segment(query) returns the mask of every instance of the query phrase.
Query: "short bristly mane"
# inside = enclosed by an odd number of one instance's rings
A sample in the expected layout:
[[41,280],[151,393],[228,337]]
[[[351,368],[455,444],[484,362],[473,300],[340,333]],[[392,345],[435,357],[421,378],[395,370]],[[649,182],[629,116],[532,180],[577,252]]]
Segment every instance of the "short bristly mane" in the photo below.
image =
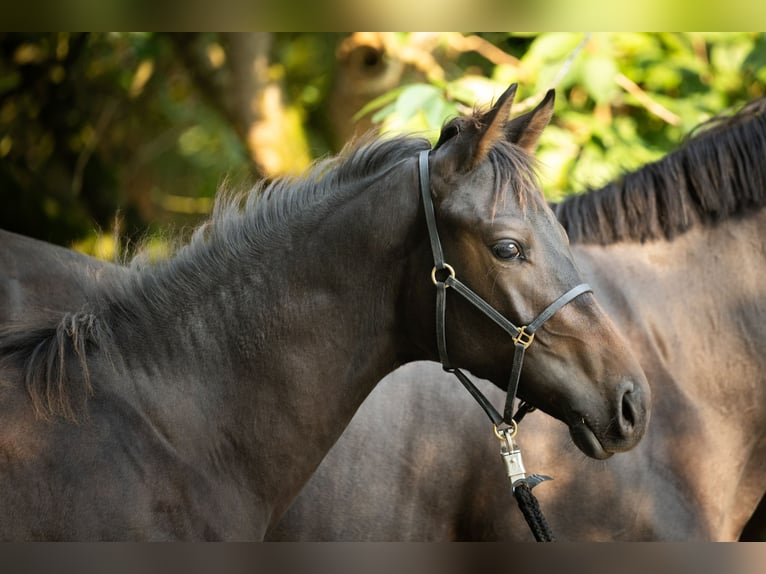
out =
[[569,197],[554,208],[572,242],[604,244],[670,239],[696,225],[714,224],[727,218],[759,209],[766,204],[766,97],[751,102],[735,115],[717,117],[702,125],[684,145],[664,158],[625,175],[600,189]]
[[[218,193],[211,220],[203,226],[213,234],[204,233],[205,237],[209,239],[213,237],[226,238],[233,233],[235,241],[241,239],[240,231],[255,241],[268,241],[268,236],[287,223],[294,225],[296,218],[308,216],[315,219],[322,219],[325,212],[355,193],[364,189],[364,179],[381,177],[383,172],[396,166],[402,161],[414,157],[418,151],[429,148],[428,140],[404,136],[383,140],[372,140],[365,138],[348,146],[337,156],[316,162],[304,173],[299,176],[286,176],[268,182],[264,181],[245,193]],[[233,227],[240,227],[239,232],[233,231]]]

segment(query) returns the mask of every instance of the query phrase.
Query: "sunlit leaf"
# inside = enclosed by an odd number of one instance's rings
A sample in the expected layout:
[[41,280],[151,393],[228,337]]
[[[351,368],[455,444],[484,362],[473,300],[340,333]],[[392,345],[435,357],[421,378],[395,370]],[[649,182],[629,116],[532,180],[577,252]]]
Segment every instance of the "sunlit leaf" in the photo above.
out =
[[[381,95],[373,99],[366,104],[357,112],[352,117],[352,121],[357,121],[373,111],[384,107],[388,104],[396,100],[405,88],[405,86],[401,86],[401,87],[388,91]],[[377,121],[374,118],[373,121]]]
[[607,55],[597,55],[584,60],[584,67],[582,80],[591,97],[598,103],[606,103],[610,101],[618,90],[615,80],[616,75],[619,71],[615,59]]
[[720,72],[740,72],[747,56],[752,52],[753,46],[752,40],[746,37],[741,38],[736,38],[734,41],[717,44],[711,47],[710,61],[715,69]]
[[489,105],[499,97],[508,86],[501,84],[496,81],[484,77],[473,75],[468,75],[460,78],[455,81],[448,84],[447,91],[451,97],[469,106],[484,106]]
[[427,84],[413,84],[405,88],[401,93],[396,101],[395,111],[402,120],[406,122],[417,113],[434,105],[439,105],[443,98],[443,94],[442,90],[434,86]]
[[559,33],[554,32],[539,35],[532,43],[529,49],[522,59],[525,63],[537,65],[543,62],[548,62],[554,60],[563,60],[582,42],[584,34],[580,33],[571,33],[567,32]]

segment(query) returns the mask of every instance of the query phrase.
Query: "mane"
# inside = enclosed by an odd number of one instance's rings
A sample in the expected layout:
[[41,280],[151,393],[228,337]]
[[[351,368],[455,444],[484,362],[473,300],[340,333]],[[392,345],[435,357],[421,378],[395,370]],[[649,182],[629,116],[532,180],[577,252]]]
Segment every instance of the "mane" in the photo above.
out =
[[680,148],[658,161],[649,164],[601,188],[567,198],[553,209],[573,242],[603,244],[671,239],[696,225],[712,225],[729,218],[759,210],[766,202],[766,97],[746,105],[735,115],[716,117],[699,126]]
[[195,231],[190,242],[165,261],[150,264],[140,255],[130,263],[130,269],[123,272],[102,274],[91,286],[82,309],[72,310],[43,324],[7,325],[0,327],[0,361],[3,367],[20,369],[36,416],[43,418],[58,416],[76,422],[87,416],[87,400],[97,390],[91,380],[88,365],[88,355],[97,351],[107,354],[116,333],[133,325],[152,321],[156,313],[166,308],[169,301],[205,289],[199,281],[207,281],[213,290],[220,277],[215,271],[224,269],[232,260],[241,261],[243,252],[264,253],[293,226],[308,225],[325,217],[341,203],[365,189],[373,179],[382,177],[402,161],[429,147],[428,141],[421,138],[402,136],[389,139],[361,140],[335,157],[316,162],[301,176],[286,177],[259,184],[249,191],[222,190],[217,196],[211,218]]
[[[207,239],[223,238],[240,240],[242,231],[254,242],[268,242],[271,236],[288,225],[295,225],[297,219],[323,219],[326,214],[354,193],[365,190],[365,181],[380,177],[403,161],[415,157],[420,150],[429,148],[428,140],[410,136],[400,136],[388,139],[375,139],[368,135],[349,144],[336,156],[315,162],[307,171],[298,176],[286,176],[270,181],[263,180],[252,189],[244,192],[221,190],[217,195],[211,219],[201,227]],[[200,237],[198,232],[192,240],[191,248]]]

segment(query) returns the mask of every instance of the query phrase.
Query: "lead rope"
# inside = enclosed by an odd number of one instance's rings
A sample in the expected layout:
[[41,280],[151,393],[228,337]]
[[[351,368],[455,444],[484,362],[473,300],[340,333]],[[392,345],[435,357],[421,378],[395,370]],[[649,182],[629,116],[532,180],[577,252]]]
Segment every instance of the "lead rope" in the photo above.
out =
[[[501,441],[501,455],[505,463],[513,494],[534,536],[537,541],[554,541],[553,536],[536,499],[530,490],[545,480],[553,480],[548,476],[532,474],[528,477],[524,468],[520,450],[514,440],[520,420],[534,408],[523,402],[516,414],[512,414],[525,351],[532,343],[537,329],[560,309],[581,294],[592,291],[588,284],[577,285],[562,295],[547,307],[528,325],[517,327],[478,295],[457,279],[455,269],[445,261],[436,225],[434,208],[430,193],[429,154],[427,150],[419,154],[419,173],[420,187],[434,263],[430,277],[436,288],[436,315],[437,349],[444,370],[455,375],[483,409],[492,422],[495,434]],[[514,355],[507,393],[504,415],[501,415],[464,373],[451,365],[447,352],[446,337],[446,289],[451,287],[508,333],[514,342]],[[437,273],[446,274],[442,279],[437,277]],[[500,429],[501,424],[511,425]]]
[[550,542],[555,541],[552,531],[542,512],[538,501],[532,492],[533,487],[547,480],[553,479],[549,476],[534,474],[527,476],[520,450],[515,441],[518,425],[515,418],[511,427],[500,430],[495,426],[495,434],[501,442],[501,456],[506,467],[506,472],[510,482],[512,493],[534,537],[537,542]]
[[538,501],[532,492],[530,486],[523,482],[513,491],[518,505],[537,543],[538,542],[556,542],[549,525],[542,512]]

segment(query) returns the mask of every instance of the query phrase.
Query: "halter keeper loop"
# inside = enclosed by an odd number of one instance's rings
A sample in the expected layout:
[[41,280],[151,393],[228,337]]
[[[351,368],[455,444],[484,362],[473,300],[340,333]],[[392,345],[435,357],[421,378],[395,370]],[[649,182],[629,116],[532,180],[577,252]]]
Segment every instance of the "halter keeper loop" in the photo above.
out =
[[516,337],[512,337],[513,343],[523,346],[524,349],[526,349],[530,346],[534,339],[536,333],[526,331],[528,325],[526,326],[520,326],[518,335]]

